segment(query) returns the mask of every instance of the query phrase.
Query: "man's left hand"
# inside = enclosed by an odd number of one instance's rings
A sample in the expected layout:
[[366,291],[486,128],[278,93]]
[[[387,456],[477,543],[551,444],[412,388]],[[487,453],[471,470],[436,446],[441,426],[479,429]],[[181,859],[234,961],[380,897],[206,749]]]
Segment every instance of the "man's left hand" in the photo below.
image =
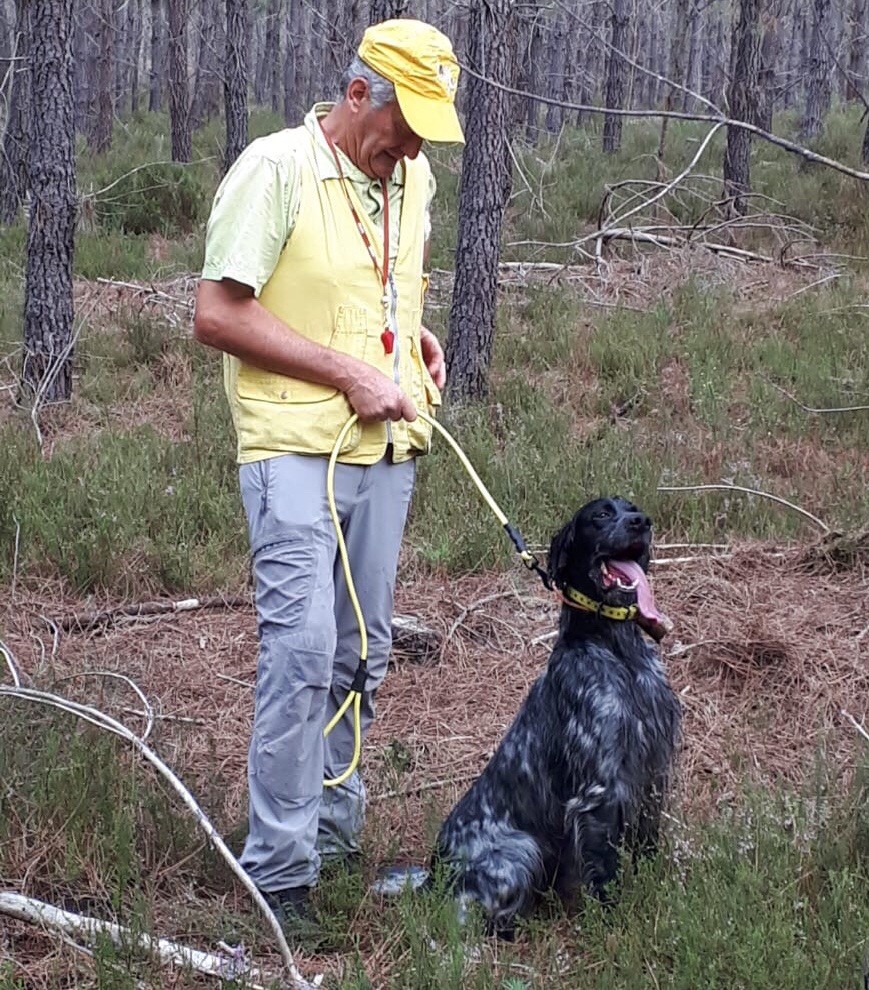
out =
[[439,389],[443,389],[446,383],[446,373],[444,353],[438,338],[429,330],[421,325],[420,332],[420,340],[423,360],[435,384]]

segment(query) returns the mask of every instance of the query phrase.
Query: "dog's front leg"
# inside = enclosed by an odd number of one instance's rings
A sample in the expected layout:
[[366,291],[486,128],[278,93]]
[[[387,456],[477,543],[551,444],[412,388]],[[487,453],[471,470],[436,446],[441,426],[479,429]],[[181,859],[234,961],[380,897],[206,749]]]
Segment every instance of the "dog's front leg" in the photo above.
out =
[[590,893],[605,904],[611,900],[610,885],[617,875],[619,863],[619,847],[623,833],[624,814],[618,803],[603,803],[576,816],[572,824],[573,843],[564,866],[565,879],[572,876],[577,886],[581,884]]

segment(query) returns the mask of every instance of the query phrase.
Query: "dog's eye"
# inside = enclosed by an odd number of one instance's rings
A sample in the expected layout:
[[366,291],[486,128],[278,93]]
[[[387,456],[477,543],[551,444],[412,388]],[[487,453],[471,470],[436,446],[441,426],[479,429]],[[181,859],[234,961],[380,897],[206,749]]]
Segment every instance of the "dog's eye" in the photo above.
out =
[[612,513],[607,510],[601,510],[594,514],[593,518],[597,521],[601,521],[609,519]]

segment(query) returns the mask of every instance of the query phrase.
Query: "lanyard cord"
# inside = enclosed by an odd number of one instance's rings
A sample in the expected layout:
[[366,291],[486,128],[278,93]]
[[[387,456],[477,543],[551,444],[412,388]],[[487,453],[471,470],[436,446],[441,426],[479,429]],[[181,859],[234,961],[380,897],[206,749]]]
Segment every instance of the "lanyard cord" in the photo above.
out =
[[389,220],[389,199],[386,178],[380,179],[384,205],[383,210],[383,241],[384,245],[382,266],[378,261],[369,237],[352,200],[347,184],[347,178],[344,173],[337,150],[331,138],[320,124],[321,130],[332,153],[345,196],[356,226],[371,260],[376,274],[381,282],[382,292],[382,303],[384,311],[384,328],[381,338],[385,354],[392,354],[394,345],[394,334],[389,325],[389,295],[388,291],[390,235]]

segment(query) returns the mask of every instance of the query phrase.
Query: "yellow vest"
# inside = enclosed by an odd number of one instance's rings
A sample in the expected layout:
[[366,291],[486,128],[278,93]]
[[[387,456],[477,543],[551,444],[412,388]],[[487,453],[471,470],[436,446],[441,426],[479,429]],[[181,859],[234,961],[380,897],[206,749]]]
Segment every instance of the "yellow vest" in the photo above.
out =
[[[394,352],[386,355],[381,338],[383,330],[382,285],[354,221],[343,184],[353,199],[376,256],[382,258],[383,240],[349,183],[339,179],[319,180],[312,135],[303,126],[287,133],[298,151],[300,206],[295,225],[274,270],[259,297],[260,303],[283,322],[309,339],[367,362],[398,383],[418,408],[433,415],[441,397],[423,361],[420,343],[425,208],[430,168],[424,156],[404,161],[405,175],[397,256],[391,266],[397,298]],[[334,388],[272,373],[225,354],[224,379],[238,441],[238,462],[246,463],[289,452],[328,455],[352,410],[344,394]],[[382,458],[391,440],[395,462],[429,451],[432,427],[419,420],[354,425],[343,444],[339,458],[342,463],[371,464]]]

